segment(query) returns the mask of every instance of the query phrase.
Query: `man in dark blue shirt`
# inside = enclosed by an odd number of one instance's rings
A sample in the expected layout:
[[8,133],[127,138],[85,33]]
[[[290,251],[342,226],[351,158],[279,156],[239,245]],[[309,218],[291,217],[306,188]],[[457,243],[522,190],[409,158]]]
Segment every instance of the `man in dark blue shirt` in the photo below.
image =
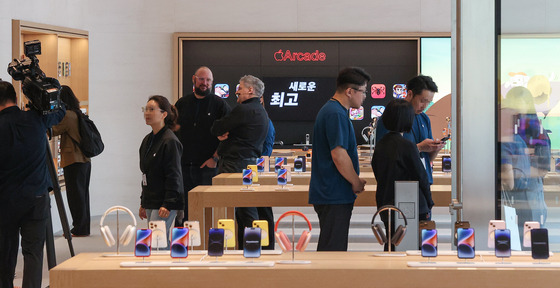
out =
[[[438,140],[433,139],[430,120],[424,111],[432,101],[435,93],[438,92],[438,87],[430,76],[419,75],[409,80],[406,85],[407,92],[405,100],[411,103],[415,112],[415,117],[411,131],[403,133],[403,137],[416,144],[420,153],[420,157],[427,172],[429,183],[433,185],[432,168],[431,163],[436,157],[440,150],[444,147],[445,143]],[[376,139],[375,143],[378,143],[388,132],[381,119],[383,115],[377,122]]]
[[320,229],[317,251],[347,251],[350,220],[356,195],[364,191],[366,181],[359,177],[359,163],[356,140],[353,126],[349,118],[349,108],[360,108],[366,96],[366,85],[371,78],[363,69],[354,67],[341,70],[337,79],[337,89],[333,97],[322,107],[317,116],[313,134],[313,151],[311,177],[309,191],[309,203],[313,205],[319,219]]
[[15,91],[11,83],[0,80],[0,152],[0,207],[0,287],[13,287],[19,242],[19,234],[21,234],[21,244],[24,257],[24,270],[23,287],[41,287],[43,258],[43,249],[46,236],[47,221],[50,205],[50,199],[48,193],[52,186],[47,164],[48,159],[46,133],[47,129],[61,121],[66,113],[64,108],[50,114],[43,115],[37,111],[23,111],[16,105],[17,100]]

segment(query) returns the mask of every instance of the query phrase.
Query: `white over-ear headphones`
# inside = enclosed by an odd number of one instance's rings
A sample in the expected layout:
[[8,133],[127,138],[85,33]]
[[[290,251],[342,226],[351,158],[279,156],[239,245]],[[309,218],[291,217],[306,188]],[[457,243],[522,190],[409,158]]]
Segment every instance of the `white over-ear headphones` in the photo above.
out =
[[100,228],[101,234],[107,246],[111,247],[116,244],[116,242],[108,226],[103,224],[105,217],[110,213],[114,211],[119,211],[117,210],[123,211],[129,214],[133,221],[135,225],[128,225],[124,230],[119,239],[119,242],[123,245],[128,245],[134,236],[137,224],[136,219],[133,213],[127,208],[123,206],[113,206],[108,209],[103,215],[100,221]]

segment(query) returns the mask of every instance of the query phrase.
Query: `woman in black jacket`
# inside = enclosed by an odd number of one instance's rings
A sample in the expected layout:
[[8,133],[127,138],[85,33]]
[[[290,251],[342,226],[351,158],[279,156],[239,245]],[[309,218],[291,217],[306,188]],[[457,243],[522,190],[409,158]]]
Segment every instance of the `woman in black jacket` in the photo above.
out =
[[[376,197],[377,207],[379,208],[385,205],[394,205],[395,195],[394,193],[395,181],[418,181],[419,185],[419,220],[431,220],[431,209],[434,205],[431,194],[427,173],[420,158],[417,145],[402,137],[403,132],[409,132],[412,128],[415,114],[412,105],[404,99],[395,99],[388,103],[382,117],[383,124],[390,132],[383,137],[376,145],[371,164],[377,183]],[[388,213],[385,211],[379,215],[387,228],[388,226]],[[396,225],[391,225],[393,231]],[[387,243],[384,250],[388,249]]]
[[166,223],[168,245],[169,247],[169,231],[172,227],[177,211],[184,209],[184,199],[181,166],[182,145],[172,130],[176,124],[177,114],[176,110],[165,97],[157,95],[149,98],[147,105],[143,108],[146,124],[152,127],[152,132],[145,136],[139,149],[140,157],[140,168],[142,172],[142,190],[139,214],[140,219],[147,218],[148,222],[162,220]]

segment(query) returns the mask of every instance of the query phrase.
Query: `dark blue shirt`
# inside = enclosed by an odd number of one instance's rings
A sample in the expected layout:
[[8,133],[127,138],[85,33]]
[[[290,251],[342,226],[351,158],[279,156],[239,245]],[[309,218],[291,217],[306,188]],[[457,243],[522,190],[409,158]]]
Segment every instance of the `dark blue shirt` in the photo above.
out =
[[60,122],[63,118],[66,112],[64,108],[56,112],[46,115],[42,115],[35,111],[21,111],[17,105],[3,109],[0,114],[0,209],[17,209],[29,203],[37,197],[47,194],[52,185],[47,164],[47,140],[46,135],[47,129]]
[[331,151],[337,147],[340,146],[346,150],[352,161],[356,173],[359,174],[359,162],[357,150],[357,146],[353,126],[349,118],[348,110],[337,101],[331,99],[322,107],[317,116],[313,133],[313,151],[311,177],[309,191],[309,204],[347,204],[355,202],[356,196],[352,189],[352,185],[341,175],[336,167],[331,155]]
[[269,123],[267,135],[264,142],[263,147],[262,156],[271,156],[273,149],[274,142],[275,138],[275,129],[271,120],[269,118]]
[[[431,128],[431,123],[429,118],[423,111],[422,113],[415,115],[414,121],[412,127],[412,131],[404,133],[403,137],[413,143],[417,144],[428,138],[433,139]],[[429,153],[425,152],[420,152],[421,159],[423,159],[428,177],[429,183],[433,185],[433,181],[431,161]],[[376,138],[375,143],[379,143],[379,142],[389,131],[385,127],[382,120],[382,115],[377,122]]]

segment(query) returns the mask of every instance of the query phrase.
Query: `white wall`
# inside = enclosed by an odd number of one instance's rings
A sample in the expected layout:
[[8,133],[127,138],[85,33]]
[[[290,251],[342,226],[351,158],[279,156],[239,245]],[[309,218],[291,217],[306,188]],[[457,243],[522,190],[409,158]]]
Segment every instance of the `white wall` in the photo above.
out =
[[[172,32],[450,32],[450,0],[356,0],[344,1],[322,0],[288,0],[284,1],[248,0],[233,1],[225,0],[192,1],[170,0],[150,1],[142,0],[0,0],[0,78],[11,80],[5,68],[11,59],[11,18],[90,31],[90,89],[89,94],[90,114],[100,129],[106,146],[105,152],[93,159],[90,191],[93,215],[101,215],[109,206],[118,204],[128,206],[135,212],[139,206],[140,180],[138,150],[141,140],[151,130],[144,124],[140,107],[144,105],[149,95],[159,94],[171,97],[172,89]],[[58,226],[55,211],[55,231]]]

